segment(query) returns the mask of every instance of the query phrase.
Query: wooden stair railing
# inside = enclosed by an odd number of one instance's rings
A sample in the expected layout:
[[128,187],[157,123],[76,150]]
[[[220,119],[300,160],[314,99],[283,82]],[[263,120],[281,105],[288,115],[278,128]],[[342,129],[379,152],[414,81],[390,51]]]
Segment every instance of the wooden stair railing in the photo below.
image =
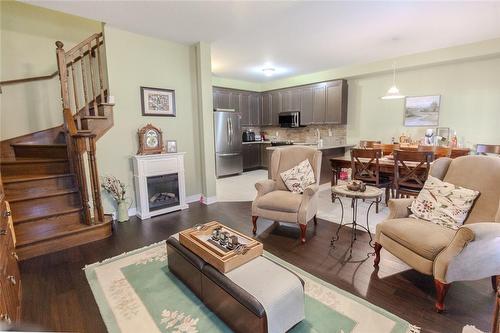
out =
[[[64,124],[70,167],[75,173],[83,205],[83,219],[86,224],[95,224],[104,222],[104,215],[101,198],[96,158],[96,142],[98,135],[102,135],[103,127],[94,129],[82,128],[82,118],[94,117],[99,118],[105,118],[106,108],[109,104],[104,103],[107,98],[106,80],[104,76],[103,62],[101,58],[103,54],[101,48],[104,44],[102,32],[89,37],[68,51],[63,50],[63,42],[56,41],[56,52],[61,88]],[[89,176],[85,173],[88,167]],[[85,162],[85,152],[88,156]]]

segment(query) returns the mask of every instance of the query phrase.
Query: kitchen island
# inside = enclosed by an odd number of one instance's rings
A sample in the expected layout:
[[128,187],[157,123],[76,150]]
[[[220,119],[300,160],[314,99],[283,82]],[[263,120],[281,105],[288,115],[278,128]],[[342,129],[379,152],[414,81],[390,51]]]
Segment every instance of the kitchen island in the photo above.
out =
[[[330,158],[340,157],[344,156],[347,150],[355,146],[355,144],[324,144],[320,147],[315,143],[294,143],[293,146],[307,146],[312,147],[318,149],[322,151],[322,160],[320,180],[320,184],[322,184],[330,182],[332,177],[332,170],[329,162]],[[271,146],[266,148],[267,152],[267,157],[269,161],[274,150],[292,146],[293,145],[285,145],[283,146]],[[269,167],[268,170],[268,178],[271,179],[271,172]]]

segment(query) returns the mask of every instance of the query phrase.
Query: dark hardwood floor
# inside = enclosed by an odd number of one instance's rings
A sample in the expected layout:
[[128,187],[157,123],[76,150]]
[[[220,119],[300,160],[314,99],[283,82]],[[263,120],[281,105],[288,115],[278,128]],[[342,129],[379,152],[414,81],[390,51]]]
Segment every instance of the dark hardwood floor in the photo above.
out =
[[[423,328],[423,332],[459,332],[467,324],[472,324],[484,331],[489,331],[494,302],[494,296],[488,279],[472,282],[459,282],[453,284],[446,299],[447,311],[441,315],[434,312],[434,288],[432,278],[419,274],[382,249],[380,269],[376,272],[372,266],[373,258],[366,255],[373,250],[368,245],[368,235],[360,231],[353,252],[354,258],[367,259],[356,263],[344,263],[340,260],[346,252],[349,239],[349,229],[344,229],[335,251],[329,251],[330,238],[338,225],[320,220],[316,228],[311,222],[308,227],[307,244],[300,245],[298,227],[291,225],[280,225],[258,221],[258,238],[262,241],[266,250],[318,277],[367,300]],[[208,206],[193,203],[188,210],[172,213],[141,222],[136,217],[125,223],[115,225],[114,235],[107,239],[21,262],[23,288],[22,317],[24,322],[35,324],[46,330],[89,332],[106,332],[105,327],[82,269],[86,265],[165,239],[170,235],[195,224],[217,220],[251,236],[250,202],[237,203],[218,203]]]

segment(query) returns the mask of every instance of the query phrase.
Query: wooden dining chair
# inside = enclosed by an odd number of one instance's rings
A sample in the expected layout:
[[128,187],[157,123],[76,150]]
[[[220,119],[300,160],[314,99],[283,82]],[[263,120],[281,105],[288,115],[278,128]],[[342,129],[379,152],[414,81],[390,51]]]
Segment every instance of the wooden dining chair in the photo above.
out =
[[374,149],[381,149],[382,153],[383,156],[392,155],[394,150],[399,148],[399,144],[374,144]]
[[359,144],[359,147],[362,148],[374,148],[375,143],[376,144],[380,144],[382,142],[380,141],[375,141],[365,140],[361,140]]
[[481,144],[477,144],[476,147],[476,154],[481,155],[491,154],[495,154],[500,155],[500,145]]
[[[369,185],[379,188],[385,188],[385,202],[387,205],[389,198],[390,190],[392,187],[392,180],[387,177],[383,177],[380,172],[380,167],[379,160],[382,156],[382,153],[380,149],[351,149],[351,166],[352,170],[351,179],[360,180]],[[379,203],[377,200],[376,205],[376,214],[379,210]]]
[[401,195],[408,196],[417,196],[426,181],[430,168],[430,164],[434,158],[434,153],[431,151],[406,151],[398,149],[394,151],[394,184],[396,191],[396,198],[400,198]]

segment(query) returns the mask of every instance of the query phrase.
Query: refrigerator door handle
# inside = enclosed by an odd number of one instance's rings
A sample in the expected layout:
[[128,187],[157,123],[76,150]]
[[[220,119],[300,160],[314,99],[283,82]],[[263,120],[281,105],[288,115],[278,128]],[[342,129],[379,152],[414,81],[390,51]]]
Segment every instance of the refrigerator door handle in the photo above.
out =
[[230,130],[230,143],[232,146],[233,136],[233,127],[231,118],[229,118]]
[[224,157],[227,156],[233,156],[242,155],[239,153],[218,153],[215,155]]
[[226,128],[227,136],[227,144],[229,145],[231,144],[231,140],[230,125],[230,120],[228,117],[226,120],[226,124],[227,130]]

